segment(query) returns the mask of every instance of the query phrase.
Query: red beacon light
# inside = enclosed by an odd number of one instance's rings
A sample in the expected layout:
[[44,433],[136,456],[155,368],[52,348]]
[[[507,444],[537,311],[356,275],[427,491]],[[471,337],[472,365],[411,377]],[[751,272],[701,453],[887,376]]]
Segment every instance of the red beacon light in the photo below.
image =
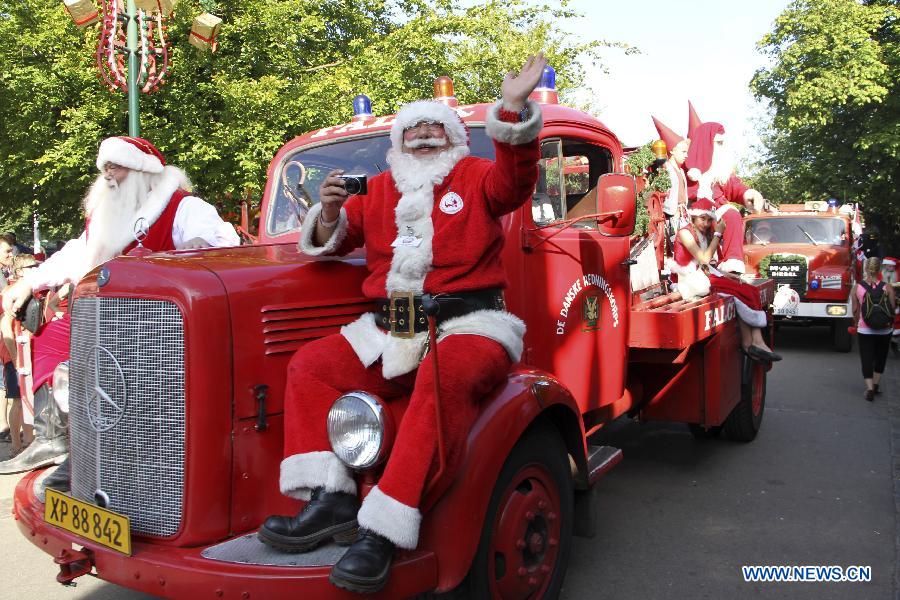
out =
[[442,76],[435,79],[433,86],[434,86],[434,99],[454,108],[458,106],[459,102],[455,96],[452,79],[447,76]]
[[372,111],[372,106],[370,98],[362,93],[353,98],[353,114],[354,112],[353,120],[356,121],[363,120],[373,116]]
[[550,65],[546,65],[543,70],[542,76],[537,88],[532,93],[529,98],[541,104],[558,104],[559,100],[555,82],[556,74],[554,69]]

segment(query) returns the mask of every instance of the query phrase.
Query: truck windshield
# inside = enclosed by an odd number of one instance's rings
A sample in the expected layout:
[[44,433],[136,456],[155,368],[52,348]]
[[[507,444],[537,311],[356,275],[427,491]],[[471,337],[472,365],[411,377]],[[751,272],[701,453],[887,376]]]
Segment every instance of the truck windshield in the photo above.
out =
[[784,243],[818,245],[843,245],[847,244],[846,222],[841,218],[788,217],[751,219],[745,223],[745,243],[761,245]]
[[[329,171],[342,168],[346,174],[365,174],[370,178],[387,169],[386,155],[390,145],[389,133],[385,131],[376,135],[336,140],[320,145],[303,148],[285,158],[274,173],[276,179],[266,221],[267,232],[271,237],[289,233],[299,228],[299,216],[305,214],[309,206],[318,202],[319,186]],[[472,155],[494,160],[494,144],[486,135],[483,126],[470,128],[470,146]],[[303,181],[302,187],[297,184],[302,177]]]

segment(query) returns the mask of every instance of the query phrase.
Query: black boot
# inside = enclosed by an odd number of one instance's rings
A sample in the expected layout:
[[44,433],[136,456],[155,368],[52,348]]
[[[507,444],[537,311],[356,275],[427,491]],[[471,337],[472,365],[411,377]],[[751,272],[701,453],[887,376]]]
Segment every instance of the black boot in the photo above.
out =
[[0,462],[0,475],[19,473],[62,462],[68,451],[68,444],[65,420],[64,416],[58,408],[50,393],[49,385],[45,384],[35,393],[34,400],[35,415],[34,422],[34,440],[26,449],[15,457],[6,461]]
[[395,546],[391,541],[369,530],[361,530],[358,538],[332,569],[329,579],[332,584],[340,588],[359,593],[375,593],[382,589],[387,582],[393,557]]
[[42,491],[49,488],[62,492],[68,492],[70,489],[70,479],[69,458],[67,457],[56,469],[41,481],[41,487]]
[[350,544],[356,536],[357,528],[356,516],[359,509],[359,502],[355,494],[340,492],[327,492],[322,488],[315,488],[308,503],[296,517],[282,516],[270,516],[259,530],[258,537],[263,543],[280,550],[288,552],[303,552],[311,550],[323,543],[333,539],[337,543],[343,545]]

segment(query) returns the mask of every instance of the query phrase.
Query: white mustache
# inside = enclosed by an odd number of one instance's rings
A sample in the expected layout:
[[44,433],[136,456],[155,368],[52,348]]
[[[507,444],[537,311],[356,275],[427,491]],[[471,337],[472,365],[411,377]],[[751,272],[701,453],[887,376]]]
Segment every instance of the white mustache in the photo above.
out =
[[113,190],[117,190],[119,186],[118,182],[113,178],[109,178],[111,179],[104,179],[106,184],[109,189]]
[[440,147],[445,145],[447,141],[446,138],[439,138],[431,137],[429,138],[421,138],[406,142],[404,142],[405,146],[411,149],[416,149],[422,147]]

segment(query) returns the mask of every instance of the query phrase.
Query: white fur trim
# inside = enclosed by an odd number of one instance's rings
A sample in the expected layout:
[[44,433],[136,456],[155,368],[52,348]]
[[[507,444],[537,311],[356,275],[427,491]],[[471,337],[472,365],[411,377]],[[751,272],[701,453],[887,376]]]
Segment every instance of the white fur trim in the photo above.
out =
[[302,500],[309,500],[313,488],[322,487],[328,492],[335,492],[356,493],[356,483],[352,476],[350,471],[332,451],[318,451],[289,456],[282,461],[280,471],[280,489],[283,495]]
[[323,246],[316,246],[313,239],[315,235],[317,221],[322,209],[322,204],[315,204],[309,211],[303,221],[298,247],[300,251],[309,256],[320,256],[333,253],[346,237],[348,228],[348,218],[344,208],[340,209],[338,223],[331,236]]
[[450,335],[463,334],[478,335],[492,339],[502,345],[509,355],[512,361],[516,363],[520,360],[523,348],[523,339],[526,329],[525,323],[519,318],[511,313],[497,310],[483,309],[444,321],[440,327],[439,341]]
[[706,210],[694,209],[692,208],[687,210],[688,214],[691,216],[701,216],[705,215],[713,219],[717,219],[717,211],[710,210]]
[[410,372],[418,367],[424,354],[425,344],[428,336],[427,332],[417,333],[413,338],[400,338],[388,335],[386,339],[384,350],[382,356],[382,374],[387,380]]
[[468,133],[464,124],[455,110],[442,102],[431,100],[421,100],[405,104],[397,114],[391,129],[390,136],[393,149],[402,150],[403,144],[403,134],[404,130],[422,121],[432,121],[442,123],[451,145],[456,146],[468,146]]
[[731,258],[722,262],[717,265],[718,270],[727,273],[734,273],[745,274],[745,265],[742,260]]
[[716,209],[715,216],[716,220],[721,220],[726,212],[729,210],[734,210],[740,212],[736,207],[729,203],[726,203]]
[[432,216],[434,201],[433,187],[429,185],[415,190],[404,192],[395,209],[395,220],[398,236],[413,235],[420,239],[417,246],[398,246],[393,248],[391,263],[386,279],[386,291],[388,296],[395,291],[411,291],[421,295],[423,290],[425,278],[432,268],[433,255],[432,246],[434,231]]
[[[731,296],[734,301],[739,319],[752,327],[759,328],[764,328],[767,324],[767,317],[764,311],[752,309],[739,299],[737,297]],[[724,296],[728,294],[720,294]]]
[[163,163],[155,156],[144,152],[134,145],[118,137],[111,137],[102,141],[99,148],[96,164],[98,170],[103,170],[104,164],[111,163],[135,170],[156,174],[163,172]]
[[529,99],[525,104],[529,112],[529,117],[527,121],[516,123],[509,123],[499,120],[499,113],[502,103],[498,103],[489,108],[487,112],[485,129],[488,136],[499,142],[515,145],[528,143],[536,139],[543,127],[542,111],[539,104]]
[[707,275],[702,271],[696,269],[683,275],[678,274],[678,290],[681,294],[684,300],[691,300],[708,295],[710,291],[710,281]]
[[365,313],[355,321],[340,328],[341,335],[347,340],[362,363],[367,368],[373,364],[382,355],[387,340],[388,334],[379,328],[375,322],[375,313]]
[[418,508],[406,505],[392,498],[381,491],[376,485],[365,498],[359,511],[357,518],[359,526],[374,532],[391,541],[398,547],[409,550],[415,549],[417,545],[422,516]]

